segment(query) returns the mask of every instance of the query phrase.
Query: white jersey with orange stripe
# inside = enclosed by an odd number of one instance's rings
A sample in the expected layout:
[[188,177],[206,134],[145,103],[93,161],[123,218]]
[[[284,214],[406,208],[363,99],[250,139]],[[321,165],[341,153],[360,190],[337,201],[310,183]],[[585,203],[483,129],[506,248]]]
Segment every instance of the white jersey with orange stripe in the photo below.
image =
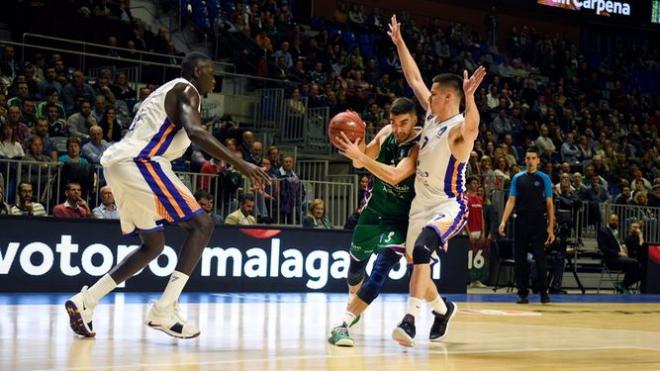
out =
[[417,205],[426,203],[436,203],[451,198],[456,198],[465,192],[465,165],[468,159],[457,159],[451,153],[448,139],[450,130],[465,121],[463,114],[458,114],[442,122],[437,122],[436,118],[428,112],[425,121],[424,127],[421,134],[419,155],[418,153],[415,187]]
[[[118,142],[109,147],[103,154],[101,161],[102,166],[109,166],[115,163],[126,160],[148,160],[153,157],[160,156],[172,161],[182,156],[191,142],[184,128],[178,123],[174,123],[169,120],[165,108],[165,98],[168,92],[178,84],[187,84],[197,91],[189,81],[183,78],[177,78],[162,85],[148,96],[141,105],[126,135]],[[201,109],[201,100],[198,108]]]

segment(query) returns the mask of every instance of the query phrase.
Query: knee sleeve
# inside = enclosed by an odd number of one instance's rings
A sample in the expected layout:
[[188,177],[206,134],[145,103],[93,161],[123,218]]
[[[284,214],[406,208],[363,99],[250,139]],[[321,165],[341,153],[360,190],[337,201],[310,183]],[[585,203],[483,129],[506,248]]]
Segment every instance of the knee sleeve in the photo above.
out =
[[375,300],[384,284],[387,275],[380,272],[373,271],[369,278],[365,282],[360,288],[357,293],[357,296],[366,303],[369,304]]
[[413,264],[429,264],[431,257],[432,253],[438,249],[442,242],[440,238],[436,232],[430,227],[424,227],[415,242],[413,253]]
[[366,265],[368,264],[368,260],[359,261],[352,258],[351,257],[348,270],[347,281],[349,286],[354,286],[360,283],[364,278]]

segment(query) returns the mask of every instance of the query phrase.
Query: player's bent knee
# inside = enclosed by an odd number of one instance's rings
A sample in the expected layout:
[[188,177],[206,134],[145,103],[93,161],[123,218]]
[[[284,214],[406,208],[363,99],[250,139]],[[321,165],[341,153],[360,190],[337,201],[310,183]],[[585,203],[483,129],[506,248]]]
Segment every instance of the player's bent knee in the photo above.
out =
[[189,224],[193,229],[188,231],[196,231],[205,235],[211,235],[213,231],[215,226],[212,218],[205,214],[201,214],[192,219]]
[[383,286],[386,277],[381,273],[372,272],[372,274],[362,286],[358,292],[357,296],[366,303],[369,304],[375,300],[379,294]]
[[440,246],[441,242],[440,238],[436,232],[432,228],[428,227],[424,227],[415,242],[413,253],[413,264],[429,264],[430,262],[432,253]]

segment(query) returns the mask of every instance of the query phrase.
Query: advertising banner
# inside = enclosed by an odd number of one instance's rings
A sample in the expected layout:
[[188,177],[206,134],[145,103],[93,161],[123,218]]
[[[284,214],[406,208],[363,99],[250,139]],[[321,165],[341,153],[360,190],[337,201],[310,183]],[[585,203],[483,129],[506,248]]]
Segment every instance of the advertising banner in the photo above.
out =
[[[186,287],[187,291],[228,292],[345,292],[347,271],[350,257],[347,250],[351,236],[350,231],[288,228],[242,228],[231,226],[217,226],[212,237]],[[122,236],[117,222],[97,220],[72,220],[49,218],[0,217],[0,292],[77,292],[81,286],[92,284],[133,250],[140,247],[140,238]],[[162,254],[119,289],[127,291],[161,291],[176,265],[178,251],[186,235],[182,229],[172,226],[165,229],[166,245]],[[433,277],[443,293],[466,293],[468,259],[467,238],[457,237],[450,242],[448,251],[433,268]],[[408,282],[407,268],[403,257],[400,264],[392,270],[383,292],[407,292]]]

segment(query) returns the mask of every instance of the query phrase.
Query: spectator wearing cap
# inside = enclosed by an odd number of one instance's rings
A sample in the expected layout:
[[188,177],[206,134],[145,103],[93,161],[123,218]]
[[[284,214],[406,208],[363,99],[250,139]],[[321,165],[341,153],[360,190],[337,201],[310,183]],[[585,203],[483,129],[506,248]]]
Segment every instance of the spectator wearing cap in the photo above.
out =
[[113,219],[115,220],[120,218],[119,211],[116,205],[112,191],[109,186],[104,186],[99,190],[101,203],[98,207],[94,208],[92,212],[95,218],[100,219]]

